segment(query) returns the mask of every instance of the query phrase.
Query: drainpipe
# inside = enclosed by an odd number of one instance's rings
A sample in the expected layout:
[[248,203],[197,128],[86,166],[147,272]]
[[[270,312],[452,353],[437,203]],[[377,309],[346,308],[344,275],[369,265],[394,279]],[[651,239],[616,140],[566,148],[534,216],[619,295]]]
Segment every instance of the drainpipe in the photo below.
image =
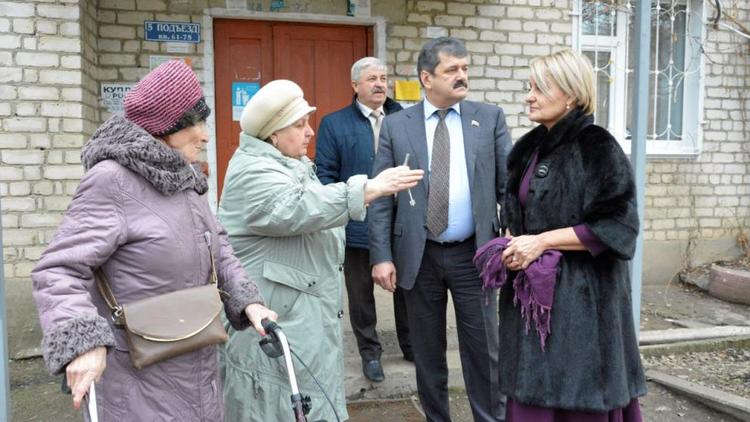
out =
[[645,202],[646,161],[646,141],[648,110],[648,99],[651,26],[651,1],[636,1],[635,14],[635,49],[637,56],[635,67],[634,112],[635,110],[631,147],[631,158],[635,179],[637,205],[640,227],[636,243],[635,255],[631,263],[631,289],[634,324],[637,337],[640,331],[640,318],[642,287],[643,263],[643,241]]
[[[8,344],[7,335],[5,290],[3,254],[0,252],[0,420],[10,421],[10,396],[8,362]],[[0,245],[2,245],[2,225],[0,222]],[[0,206],[0,217],[2,208]]]

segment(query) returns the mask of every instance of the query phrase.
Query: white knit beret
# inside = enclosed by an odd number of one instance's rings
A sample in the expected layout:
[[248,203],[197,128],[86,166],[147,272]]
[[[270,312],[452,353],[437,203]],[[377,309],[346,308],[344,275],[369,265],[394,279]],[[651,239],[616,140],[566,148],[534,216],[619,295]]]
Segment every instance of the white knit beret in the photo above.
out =
[[262,140],[268,139],[274,132],[287,127],[306,115],[311,113],[317,109],[309,105],[303,97],[303,91],[297,84],[289,80],[274,80],[262,87],[249,101],[244,107],[240,121],[241,128],[244,133]]

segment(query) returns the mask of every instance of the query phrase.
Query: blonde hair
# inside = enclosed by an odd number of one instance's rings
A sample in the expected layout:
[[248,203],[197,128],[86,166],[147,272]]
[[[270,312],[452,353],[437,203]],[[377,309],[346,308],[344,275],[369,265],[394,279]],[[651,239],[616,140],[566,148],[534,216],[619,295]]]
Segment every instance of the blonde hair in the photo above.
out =
[[559,86],[564,93],[576,99],[576,105],[582,109],[586,115],[591,114],[595,111],[596,97],[593,68],[588,59],[580,54],[569,49],[565,49],[548,55],[537,57],[531,60],[530,65],[531,77],[545,97],[550,97],[550,80]]

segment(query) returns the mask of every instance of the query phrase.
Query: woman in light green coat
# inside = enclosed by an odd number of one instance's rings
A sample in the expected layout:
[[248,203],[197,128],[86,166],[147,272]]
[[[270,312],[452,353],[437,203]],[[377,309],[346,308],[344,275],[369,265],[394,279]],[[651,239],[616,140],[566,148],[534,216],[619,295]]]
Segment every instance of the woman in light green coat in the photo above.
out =
[[[332,401],[340,420],[348,420],[344,388],[344,366],[341,323],[343,314],[343,271],[345,234],[344,227],[349,219],[364,220],[369,201],[415,186],[424,172],[403,167],[388,169],[368,181],[367,175],[352,176],[346,183],[323,185],[318,181],[311,161],[306,157],[307,147],[313,134],[307,118],[316,109],[308,105],[299,86],[288,80],[275,80],[266,85],[254,95],[242,112],[240,144],[229,163],[218,214],[229,235],[235,253],[266,299],[267,306],[278,313],[278,322],[288,337],[291,347],[309,367]],[[283,360],[266,357],[258,345],[259,334],[230,330],[230,339],[222,354],[224,381],[225,415],[227,421],[292,421],[291,393]],[[332,408],[307,371],[294,362],[301,393],[311,397],[312,410],[308,416],[309,420],[337,421]]]

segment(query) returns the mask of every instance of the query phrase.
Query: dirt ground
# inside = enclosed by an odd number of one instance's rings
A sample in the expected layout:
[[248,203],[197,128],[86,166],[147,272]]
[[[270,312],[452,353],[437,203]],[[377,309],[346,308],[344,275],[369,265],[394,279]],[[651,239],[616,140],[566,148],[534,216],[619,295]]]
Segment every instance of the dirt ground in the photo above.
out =
[[[680,283],[662,286],[645,286],[643,290],[641,321],[641,330],[667,329],[676,327],[675,321],[680,322],[690,321],[713,325],[750,325],[750,307],[724,302],[709,296],[698,289]],[[73,410],[70,397],[60,393],[60,377],[49,377],[40,358],[10,361],[12,413],[12,421],[80,421],[81,417]],[[671,422],[738,422],[733,418],[719,413],[691,400],[683,398],[656,384],[649,383],[649,394],[641,399],[642,412],[645,421]],[[711,365],[719,364],[726,368],[727,378],[734,374],[738,382],[750,383],[748,372],[748,350],[733,350],[683,357],[673,362],[668,359],[644,362],[650,366],[666,370],[675,369],[671,372],[679,376],[678,367],[682,366],[685,372],[692,372],[694,378],[704,378],[708,384],[721,385],[719,381],[712,381],[707,372],[716,372]],[[395,400],[355,403],[350,404],[350,422],[394,421],[414,422],[424,420],[419,411],[417,398],[408,398],[403,400]],[[454,422],[468,422],[472,420],[468,401],[462,391],[451,391],[451,411]],[[727,388],[737,394],[747,395],[747,389]],[[703,376],[695,369],[687,371],[696,364],[704,368]]]

